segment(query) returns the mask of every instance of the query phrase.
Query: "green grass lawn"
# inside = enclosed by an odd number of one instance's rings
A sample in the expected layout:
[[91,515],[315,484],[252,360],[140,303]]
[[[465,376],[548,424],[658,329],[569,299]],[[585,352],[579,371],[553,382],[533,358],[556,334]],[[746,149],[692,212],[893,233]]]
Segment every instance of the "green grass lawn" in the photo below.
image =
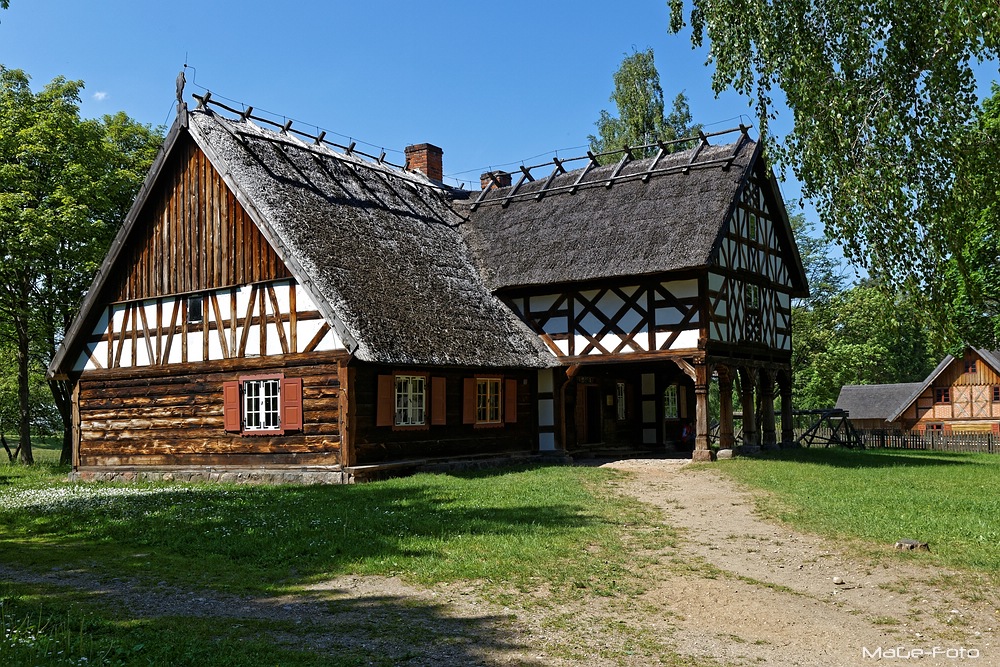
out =
[[929,543],[932,553],[912,555],[937,563],[995,575],[1000,569],[1000,455],[888,450],[858,451],[830,448],[791,450],[763,457],[720,462],[719,469],[744,484],[769,491],[773,496],[758,503],[764,513],[799,528],[826,535],[867,541],[869,546],[890,545],[902,537]]
[[[295,487],[176,484],[72,484],[65,481],[66,469],[50,464],[0,466],[0,562],[38,570],[79,569],[103,578],[127,577],[154,587],[163,582],[184,588],[208,588],[230,593],[277,594],[296,590],[314,581],[345,574],[398,576],[420,585],[471,579],[500,601],[519,595],[518,590],[546,586],[554,596],[620,596],[637,591],[641,579],[630,572],[637,564],[626,544],[629,540],[669,542],[674,535],[656,526],[659,518],[645,507],[604,490],[619,474],[598,468],[545,467],[447,475],[424,475],[354,486]],[[66,589],[9,584],[0,587],[0,614],[7,642],[0,641],[0,664],[316,664],[314,656],[295,654],[261,638],[282,630],[279,623],[231,624],[212,619],[136,619]],[[192,647],[191,658],[163,653],[163,644]],[[368,657],[347,653],[339,664],[371,664]],[[209,635],[209,653],[192,650]]]

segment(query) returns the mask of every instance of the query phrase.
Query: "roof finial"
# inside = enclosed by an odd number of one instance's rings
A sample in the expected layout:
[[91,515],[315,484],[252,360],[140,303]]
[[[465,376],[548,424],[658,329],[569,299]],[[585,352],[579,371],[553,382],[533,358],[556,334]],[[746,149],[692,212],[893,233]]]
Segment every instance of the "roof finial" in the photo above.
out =
[[183,93],[186,81],[185,72],[183,68],[179,73],[176,80],[176,94],[178,105],[178,113],[184,110],[184,106]]

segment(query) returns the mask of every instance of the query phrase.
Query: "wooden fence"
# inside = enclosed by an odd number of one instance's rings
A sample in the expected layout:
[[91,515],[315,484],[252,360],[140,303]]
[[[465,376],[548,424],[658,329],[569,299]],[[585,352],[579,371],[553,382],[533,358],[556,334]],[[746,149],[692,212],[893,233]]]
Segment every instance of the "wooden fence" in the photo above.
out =
[[[974,433],[960,434],[929,431],[924,434],[883,430],[855,430],[866,448],[875,448],[984,453],[1000,453],[1000,436],[990,433]],[[801,435],[796,428],[796,436]]]

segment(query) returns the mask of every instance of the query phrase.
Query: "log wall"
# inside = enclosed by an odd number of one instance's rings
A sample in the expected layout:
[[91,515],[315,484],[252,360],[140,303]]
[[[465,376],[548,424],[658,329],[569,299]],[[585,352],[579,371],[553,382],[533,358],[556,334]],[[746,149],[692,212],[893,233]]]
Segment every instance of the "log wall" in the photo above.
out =
[[464,379],[483,373],[483,369],[409,369],[428,372],[431,378],[445,378],[445,424],[417,428],[377,426],[378,376],[407,369],[366,364],[357,367],[352,390],[352,405],[355,411],[352,426],[354,435],[352,463],[358,465],[436,457],[468,456],[537,451],[537,373],[534,369],[498,370],[495,375],[517,380],[517,421],[493,427],[477,427],[463,422]]
[[[341,464],[340,383],[337,364],[346,356],[342,351],[250,359],[224,360],[161,368],[101,370],[85,373],[79,381],[79,432],[77,450],[78,466],[171,465],[262,466],[287,464],[304,465],[332,465]],[[243,436],[223,430],[223,383],[243,376],[281,372],[288,378],[299,377],[303,380],[303,430],[281,436]]]

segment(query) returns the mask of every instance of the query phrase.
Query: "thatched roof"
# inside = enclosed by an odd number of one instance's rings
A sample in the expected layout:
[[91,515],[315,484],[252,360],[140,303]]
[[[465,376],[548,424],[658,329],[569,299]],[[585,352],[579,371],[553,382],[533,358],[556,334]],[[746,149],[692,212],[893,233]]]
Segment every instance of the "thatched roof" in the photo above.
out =
[[[579,180],[582,169],[562,174],[547,184],[542,178],[523,185],[505,207],[500,203],[511,193],[511,187],[493,190],[478,207],[467,206],[469,221],[462,230],[489,287],[495,289],[582,281],[622,276],[655,274],[709,266],[717,241],[735,203],[737,192],[760,158],[760,146],[743,135],[737,143],[693,149],[667,155],[658,161],[655,169],[666,171],[652,176],[645,182],[636,176],[649,170],[653,157],[628,163],[610,188],[604,185],[615,172],[615,164],[588,170],[575,193],[566,188]],[[791,273],[805,290],[800,261],[789,238]],[[681,169],[695,159],[694,167],[687,171]],[[535,195],[548,185],[540,201]]]
[[192,134],[216,167],[245,199],[245,206],[259,217],[258,224],[297,277],[315,291],[356,344],[355,355],[365,361],[406,364],[543,367],[555,361],[536,336],[487,289],[471,262],[457,227],[461,221],[437,187],[424,178],[354,158],[243,122],[226,119],[210,111],[191,111],[189,119]]
[[848,411],[850,419],[878,419],[888,421],[893,421],[896,414],[902,411],[911,401],[907,400],[922,386],[922,382],[912,383],[882,384],[876,385],[843,385],[835,407]]

